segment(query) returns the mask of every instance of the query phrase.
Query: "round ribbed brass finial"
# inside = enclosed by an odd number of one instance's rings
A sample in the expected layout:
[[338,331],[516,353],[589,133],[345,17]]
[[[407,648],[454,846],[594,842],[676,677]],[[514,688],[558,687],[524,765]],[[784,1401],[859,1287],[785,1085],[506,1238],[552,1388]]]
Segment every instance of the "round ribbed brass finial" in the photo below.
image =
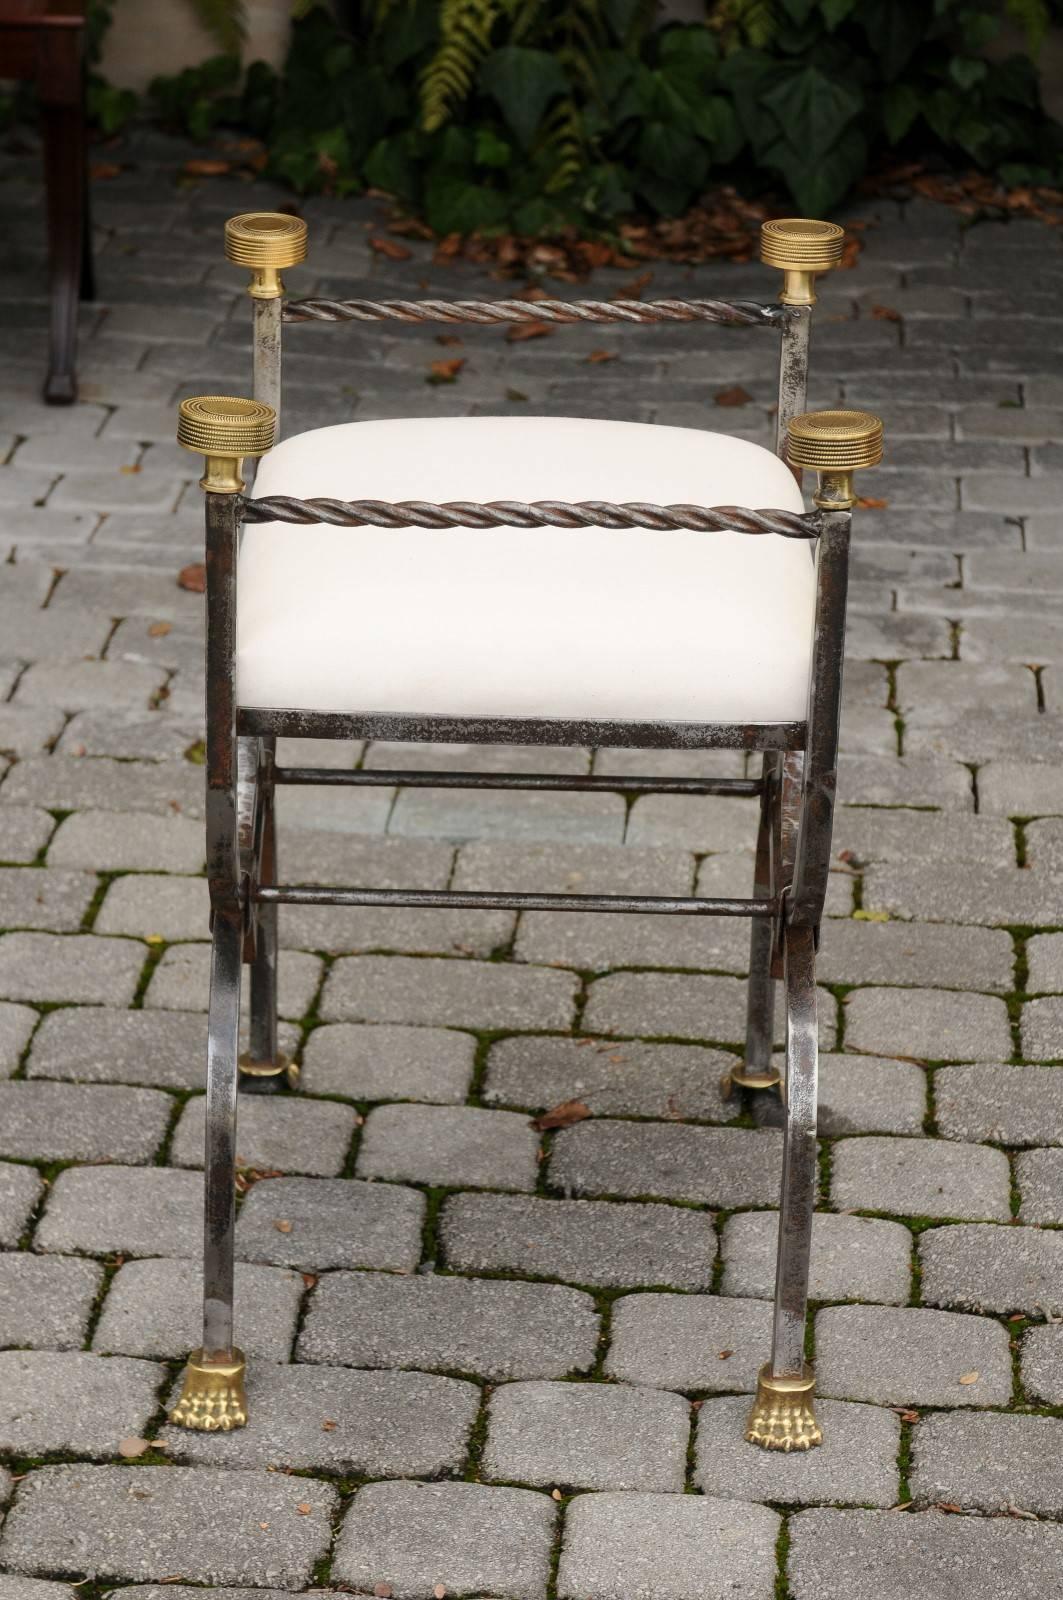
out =
[[307,225],[302,219],[281,213],[253,212],[230,218],[225,225],[225,250],[227,258],[235,263],[250,268],[271,267],[279,269],[297,264],[307,257]]
[[239,493],[244,486],[239,470],[240,459],[247,456],[261,456],[273,447],[278,417],[273,408],[261,402],[237,397],[205,396],[182,400],[179,407],[177,437],[179,444],[206,457],[208,465],[200,486],[215,493]]
[[883,423],[878,417],[862,411],[834,410],[807,413],[794,418],[788,424],[786,456],[791,466],[812,468],[822,472],[847,472],[876,465],[881,461],[883,453]]
[[307,254],[307,225],[302,219],[281,213],[256,212],[237,215],[225,223],[225,252],[229,260],[250,269],[253,277],[248,292],[253,298],[264,300],[279,298],[284,293],[279,270],[303,261]]
[[824,221],[791,218],[766,221],[760,227],[760,256],[763,263],[784,269],[811,272],[824,272],[837,265],[841,257],[845,231],[838,225]]

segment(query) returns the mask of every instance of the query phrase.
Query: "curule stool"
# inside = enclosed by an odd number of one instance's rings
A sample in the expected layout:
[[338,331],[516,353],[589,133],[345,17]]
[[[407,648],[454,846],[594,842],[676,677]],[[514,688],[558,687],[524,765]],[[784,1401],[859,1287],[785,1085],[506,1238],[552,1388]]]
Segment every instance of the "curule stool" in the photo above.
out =
[[[882,423],[856,410],[803,414],[815,276],[838,263],[844,233],[831,223],[788,219],[763,225],[761,259],[784,270],[779,303],[695,301],[286,301],[278,271],[306,257],[306,225],[290,216],[257,213],[231,219],[225,231],[228,258],[252,270],[255,399],[205,397],[181,402],[178,440],[206,458],[207,677],[207,852],[212,934],[207,1083],[204,1332],[170,1419],[197,1430],[231,1429],[246,1422],[243,1354],[232,1344],[236,1090],[282,1090],[295,1076],[277,1048],[277,905],[447,907],[748,916],[751,942],[746,1054],[726,1087],[749,1092],[779,1083],[772,1059],[774,980],[783,980],[786,1012],[785,1134],[772,1357],[761,1371],[746,1438],[769,1449],[806,1449],[820,1441],[804,1344],[816,1156],[817,1035],[815,954],[830,858],[854,470],[882,459]],[[380,321],[484,324],[700,322],[775,330],[781,337],[777,452],[706,431],[584,419],[465,418],[342,423],[276,442],[282,323]],[[754,886],[749,898],[315,887],[280,882],[273,834],[276,785],[393,785],[747,796],[760,802]],[[275,764],[277,736],[761,751],[761,775],[744,779],[288,768]],[[239,1057],[240,963],[250,964],[250,1052]],[[803,467],[818,471],[814,511],[804,511],[798,478]],[[252,499],[240,475],[244,457],[262,457]]]

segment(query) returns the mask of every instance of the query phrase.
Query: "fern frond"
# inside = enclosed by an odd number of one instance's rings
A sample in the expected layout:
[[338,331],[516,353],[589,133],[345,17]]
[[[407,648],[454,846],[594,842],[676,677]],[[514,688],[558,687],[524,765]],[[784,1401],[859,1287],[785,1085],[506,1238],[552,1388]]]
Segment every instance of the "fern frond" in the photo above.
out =
[[497,0],[442,0],[440,12],[440,42],[435,54],[424,70],[421,81],[421,124],[427,133],[435,131],[448,121],[455,108],[468,97],[479,62],[489,53],[491,30],[499,11]]
[[551,153],[553,160],[551,172],[544,186],[546,194],[555,194],[569,187],[585,164],[586,139],[582,116],[574,101],[566,96],[547,116],[544,126],[543,148]]
[[246,37],[246,18],[244,0],[190,0],[193,11],[204,28],[217,43],[225,54],[238,55]]

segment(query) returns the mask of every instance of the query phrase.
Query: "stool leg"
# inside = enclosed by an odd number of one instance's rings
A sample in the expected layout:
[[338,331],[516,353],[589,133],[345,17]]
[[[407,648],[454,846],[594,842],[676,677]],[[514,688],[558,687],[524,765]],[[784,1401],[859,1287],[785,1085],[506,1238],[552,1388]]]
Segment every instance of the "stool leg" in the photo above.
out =
[[818,1054],[814,929],[807,926],[788,926],[784,932],[784,972],[787,1020],[785,1101],[786,1117],[771,1361],[760,1370],[757,1392],[745,1438],[765,1448],[787,1451],[807,1449],[821,1442],[822,1434],[813,1412],[814,1374],[804,1358],[810,1249],[817,1176],[816,1113]]
[[233,1315],[237,1059],[239,1047],[239,1032],[242,929],[237,921],[214,915],[208,1030],[205,1157],[204,1300],[203,1345],[189,1356],[180,1397],[169,1415],[173,1423],[200,1431],[225,1431],[245,1425],[247,1418],[244,1384],[245,1360],[233,1342]]
[[[751,923],[745,1060],[722,1081],[725,1098],[736,1088],[771,1089],[780,1083],[780,1074],[773,1064],[775,986],[771,971],[775,925],[773,919],[753,918]],[[761,807],[757,841],[753,892],[755,898],[770,898],[772,893],[772,835],[778,798],[778,785],[774,780],[773,756],[769,753],[764,756],[763,776],[765,786]]]
[[79,294],[82,282],[85,185],[85,133],[83,112],[79,106],[47,105],[43,109],[49,247],[49,270],[51,301],[49,364],[43,396],[48,404],[70,404],[77,398],[77,387],[75,367]]
[[[278,913],[276,905],[258,907],[257,941],[250,971],[250,1050],[240,1060],[239,1088],[244,1093],[275,1093],[286,1084],[296,1087],[298,1069],[279,1051],[277,1009]],[[255,881],[264,885],[276,885],[277,879],[274,767],[275,738],[263,738],[259,768],[259,801],[262,817],[258,842]]]

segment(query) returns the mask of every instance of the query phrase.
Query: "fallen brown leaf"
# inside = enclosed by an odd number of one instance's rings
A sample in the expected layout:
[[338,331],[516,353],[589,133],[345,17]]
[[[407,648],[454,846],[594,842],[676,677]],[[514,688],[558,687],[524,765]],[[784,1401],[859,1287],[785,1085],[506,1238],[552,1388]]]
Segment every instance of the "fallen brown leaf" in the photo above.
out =
[[714,403],[719,406],[726,407],[740,407],[752,403],[753,397],[746,389],[739,385],[720,390],[714,394]]
[[260,1529],[264,1531],[268,1531],[270,1527],[270,1523],[267,1521],[262,1521],[258,1523]]
[[172,624],[166,621],[158,621],[150,625],[147,631],[149,637],[156,638],[167,636],[172,630]]
[[181,171],[188,176],[219,176],[227,174],[232,170],[232,165],[229,161],[209,158],[194,158],[185,162]]
[[911,1508],[913,1502],[909,1500],[909,1501],[899,1503],[887,1509],[893,1511],[905,1511]]
[[879,497],[858,497],[855,504],[861,509],[867,510],[872,509],[884,509],[888,507],[889,503],[888,499]]
[[463,339],[459,335],[451,333],[443,333],[435,336],[435,342],[444,347],[459,346],[463,345]]
[[530,1126],[537,1131],[544,1131],[569,1127],[591,1116],[589,1108],[580,1100],[573,1099],[562,1102],[539,1116],[531,1120]]
[[522,342],[550,335],[554,330],[553,325],[543,322],[530,322],[511,326],[505,335],[507,343]]
[[410,249],[396,240],[377,235],[370,237],[369,242],[370,248],[390,260],[397,261],[408,260],[412,254]]
[[873,319],[899,323],[902,319],[901,313],[894,308],[888,306],[876,304],[871,307],[870,314]]
[[293,1228],[293,1224],[290,1220],[284,1219],[274,1219],[273,1224],[274,1229],[283,1234],[288,1234],[292,1232]]
[[602,364],[618,359],[619,352],[606,349],[599,349],[590,352],[586,358],[587,364]]
[[454,383],[466,362],[466,358],[460,357],[444,360],[438,360],[430,363],[429,372],[426,378],[426,382],[436,385]]
[[177,577],[177,585],[187,591],[195,593],[204,593],[206,586],[206,569],[204,563],[193,563],[182,568]]
[[118,1444],[118,1454],[128,1459],[134,1459],[142,1455],[152,1447],[150,1440],[134,1436],[121,1438]]
[[374,1587],[373,1594],[376,1600],[390,1600],[393,1595],[393,1590],[391,1585],[387,1583],[379,1583]]
[[301,1274],[303,1283],[306,1288],[311,1288],[315,1287],[318,1281],[318,1275],[310,1272],[305,1272]]
[[329,1432],[333,1432],[337,1427],[337,1422],[332,1419],[326,1419],[322,1422],[321,1427],[322,1431]]
[[961,1385],[968,1386],[973,1384],[978,1381],[980,1374],[976,1369],[961,1376],[958,1381]]
[[92,164],[89,169],[90,179],[103,181],[112,179],[120,175],[122,169],[120,165],[112,163],[101,162]]
[[141,469],[140,465],[136,464],[127,464],[121,466],[119,470],[122,475],[136,475],[140,473]]
[[563,1497],[560,1489],[555,1487],[551,1492],[551,1498],[556,1501],[560,1501]]
[[935,1502],[935,1509],[943,1512],[955,1514],[962,1514],[962,1508],[959,1504],[952,1502]]
[[630,299],[640,299],[644,290],[649,286],[653,278],[653,270],[646,270],[630,282],[621,292],[619,298]]
[[295,1510],[301,1516],[306,1516],[311,1514],[312,1508],[311,1503],[303,1501],[297,1504]]
[[733,1349],[724,1349],[717,1352],[718,1359],[722,1361],[730,1358],[734,1353]]

